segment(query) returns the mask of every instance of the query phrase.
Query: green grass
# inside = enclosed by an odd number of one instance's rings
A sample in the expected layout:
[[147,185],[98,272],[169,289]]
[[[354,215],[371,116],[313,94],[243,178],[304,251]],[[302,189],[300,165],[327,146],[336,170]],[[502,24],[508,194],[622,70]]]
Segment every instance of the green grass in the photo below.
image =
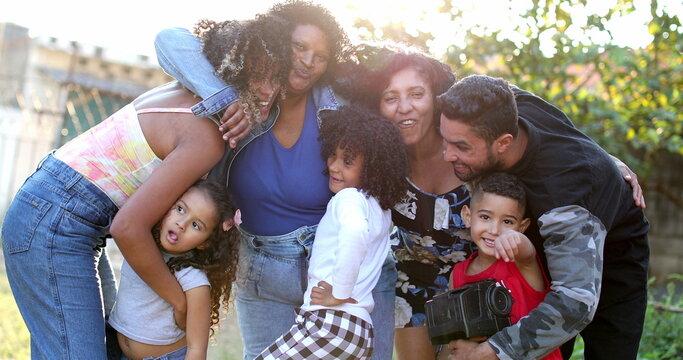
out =
[[[2,252],[0,249],[0,360],[19,360],[30,359],[30,337],[11,292],[6,273]],[[208,359],[238,360],[242,358],[242,345],[234,310],[232,307],[220,323],[221,327],[216,333],[214,339],[210,339]],[[118,269],[122,260],[117,249],[114,247],[109,250],[112,263],[118,276]]]
[[30,359],[29,346],[29,335],[12,295],[6,274],[4,263],[4,258],[0,255],[0,354],[0,359],[7,360]]
[[[683,347],[681,337],[683,333],[683,314],[656,310],[652,306],[648,306],[645,328],[638,358],[644,360],[664,360],[683,359]],[[29,341],[29,335],[17,308],[7,280],[3,257],[0,249],[0,360],[21,360],[30,358]],[[214,339],[210,340],[208,358],[215,359],[236,360],[241,359],[242,346],[234,311],[233,307],[221,320],[221,326]],[[677,308],[683,307],[683,299],[673,288],[673,284],[670,284],[663,299],[657,299],[665,305]],[[578,360],[583,358],[583,344],[580,337],[577,341],[571,360]],[[116,247],[110,249],[110,257],[115,270],[120,266],[121,258]],[[669,279],[680,283],[683,279],[682,275],[672,275],[673,279]],[[651,301],[655,300],[651,293]]]

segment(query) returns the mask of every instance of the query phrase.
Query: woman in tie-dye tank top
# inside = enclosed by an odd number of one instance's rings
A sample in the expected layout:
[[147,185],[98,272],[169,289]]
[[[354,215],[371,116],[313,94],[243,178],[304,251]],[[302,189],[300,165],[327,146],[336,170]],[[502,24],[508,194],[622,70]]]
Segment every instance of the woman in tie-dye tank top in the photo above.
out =
[[[96,126],[45,157],[15,196],[4,219],[2,242],[8,277],[18,306],[31,334],[31,353],[33,358],[72,359],[77,358],[106,359],[104,311],[96,264],[105,237],[112,236],[131,267],[156,293],[173,306],[176,323],[183,329],[188,310],[185,293],[165,263],[152,235],[152,229],[187,188],[207,173],[221,157],[226,147],[218,127],[211,119],[195,117],[190,108],[200,100],[175,82],[151,89]],[[216,23],[202,20],[194,31],[205,43],[204,51],[222,79],[236,85],[246,114],[258,122],[267,113],[278,95],[279,85],[288,73],[290,52],[288,24],[276,17],[262,17],[249,21]]]

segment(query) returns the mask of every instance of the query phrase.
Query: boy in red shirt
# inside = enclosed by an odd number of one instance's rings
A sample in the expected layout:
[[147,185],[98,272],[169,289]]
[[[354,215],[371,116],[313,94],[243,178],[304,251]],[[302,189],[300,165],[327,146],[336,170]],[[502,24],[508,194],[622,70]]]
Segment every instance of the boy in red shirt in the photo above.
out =
[[[508,289],[513,300],[513,304],[510,316],[511,323],[515,323],[525,316],[542,302],[550,287],[532,243],[523,233],[530,224],[530,219],[525,217],[526,197],[524,188],[520,181],[513,175],[502,173],[495,173],[485,177],[475,184],[471,192],[470,206],[464,206],[461,214],[464,222],[470,229],[472,238],[479,250],[475,252],[465,261],[457,264],[452,273],[452,287],[457,288],[476,281],[492,278],[496,280],[497,284]],[[558,348],[543,359],[561,360],[562,356]]]

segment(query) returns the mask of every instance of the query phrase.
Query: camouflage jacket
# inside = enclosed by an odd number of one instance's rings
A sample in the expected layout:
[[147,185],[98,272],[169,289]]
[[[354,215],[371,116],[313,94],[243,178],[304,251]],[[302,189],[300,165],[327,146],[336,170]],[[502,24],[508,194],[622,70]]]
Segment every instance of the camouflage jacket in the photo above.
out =
[[528,134],[527,148],[521,160],[507,171],[518,176],[525,186],[528,204],[527,212],[533,223],[527,233],[545,262],[551,279],[551,290],[540,305],[517,323],[495,334],[488,340],[500,359],[533,359],[542,357],[572,338],[589,324],[596,313],[599,300],[601,306],[631,298],[646,291],[649,251],[647,243],[648,224],[641,209],[634,205],[631,187],[622,177],[610,156],[588,137],[580,132],[560,110],[528,92],[515,89],[521,129]]

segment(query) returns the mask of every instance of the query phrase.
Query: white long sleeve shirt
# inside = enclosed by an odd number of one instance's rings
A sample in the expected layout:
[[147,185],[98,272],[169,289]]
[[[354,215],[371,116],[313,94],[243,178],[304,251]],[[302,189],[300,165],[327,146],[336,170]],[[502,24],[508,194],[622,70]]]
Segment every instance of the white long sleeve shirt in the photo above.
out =
[[[330,201],[317,229],[308,270],[308,287],[304,297],[303,310],[309,311],[330,308],[347,312],[371,323],[370,313],[374,306],[372,291],[379,279],[382,267],[389,250],[389,237],[392,223],[390,210],[383,210],[375,198],[367,196],[356,188],[347,188],[338,192]],[[332,285],[334,297],[338,299],[354,298],[358,304],[346,303],[336,307],[327,307],[310,304],[311,289],[321,281],[325,281]]]

